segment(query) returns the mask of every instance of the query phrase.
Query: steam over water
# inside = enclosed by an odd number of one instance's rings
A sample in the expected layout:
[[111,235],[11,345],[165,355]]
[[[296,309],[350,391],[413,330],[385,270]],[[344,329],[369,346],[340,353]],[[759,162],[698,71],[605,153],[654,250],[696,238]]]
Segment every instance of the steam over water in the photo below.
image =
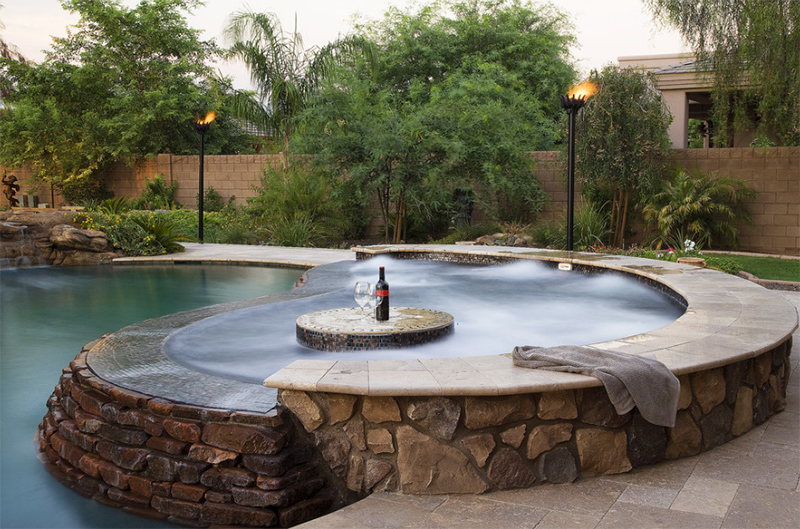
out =
[[[230,312],[202,320],[175,333],[165,344],[165,353],[175,361],[200,371],[259,384],[268,376],[298,359],[364,360],[456,357],[508,353],[517,345],[551,346],[565,344],[585,345],[633,335],[666,325],[681,315],[683,310],[660,293],[634,280],[612,273],[592,275],[560,271],[532,261],[492,266],[472,266],[432,262],[396,260],[381,257],[343,267],[340,273],[325,276],[326,286],[338,289],[330,293]],[[403,349],[357,352],[323,352],[301,346],[296,342],[295,319],[302,314],[327,309],[356,306],[352,294],[355,281],[377,282],[379,266],[385,266],[391,305],[435,309],[453,314],[456,331],[448,338],[423,346]]]

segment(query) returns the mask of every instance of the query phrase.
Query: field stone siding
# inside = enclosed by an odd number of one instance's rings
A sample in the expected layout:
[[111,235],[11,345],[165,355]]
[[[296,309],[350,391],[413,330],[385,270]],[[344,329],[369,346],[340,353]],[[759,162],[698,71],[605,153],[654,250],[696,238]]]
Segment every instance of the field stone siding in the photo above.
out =
[[[526,487],[547,482],[564,484],[580,477],[628,472],[633,468],[697,454],[743,434],[784,408],[792,338],[755,358],[718,368],[680,376],[681,398],[675,428],[665,428],[646,422],[636,409],[619,417],[602,387],[511,396],[457,397],[374,397],[282,390],[279,399],[311,433],[327,462],[353,492],[364,494],[381,491],[427,494],[475,493]],[[335,402],[346,402],[346,406],[331,406]]]
[[[186,526],[205,527],[214,525],[253,527],[292,526],[328,513],[360,497],[350,492],[333,475],[303,428],[285,408],[261,414],[199,408],[126,390],[96,377],[86,365],[87,346],[65,370],[47,403],[48,410],[39,427],[35,441],[40,459],[50,473],[66,486],[87,497],[134,514]],[[389,471],[369,465],[369,482],[372,486]],[[340,398],[332,408],[334,417],[342,415]]]

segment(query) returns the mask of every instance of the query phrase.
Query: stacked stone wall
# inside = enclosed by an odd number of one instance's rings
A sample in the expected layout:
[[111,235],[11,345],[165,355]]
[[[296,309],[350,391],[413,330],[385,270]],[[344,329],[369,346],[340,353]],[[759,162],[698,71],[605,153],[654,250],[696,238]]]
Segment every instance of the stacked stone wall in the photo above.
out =
[[423,494],[480,493],[488,491],[528,487],[537,483],[569,483],[580,477],[620,473],[664,460],[692,456],[743,434],[784,408],[792,339],[754,358],[713,369],[680,376],[681,392],[676,424],[672,429],[647,423],[636,410],[618,416],[603,387],[506,396],[420,397],[376,397],[284,390],[279,398],[300,420],[334,473],[353,491],[361,494],[383,491]]
[[48,412],[39,427],[36,443],[42,461],[50,473],[65,485],[86,497],[133,514],[186,526],[288,527],[322,515],[351,501],[315,451],[313,444],[299,436],[291,414],[281,411],[258,413],[202,408],[152,397],[121,388],[96,377],[86,365],[87,347],[64,371],[48,403]]

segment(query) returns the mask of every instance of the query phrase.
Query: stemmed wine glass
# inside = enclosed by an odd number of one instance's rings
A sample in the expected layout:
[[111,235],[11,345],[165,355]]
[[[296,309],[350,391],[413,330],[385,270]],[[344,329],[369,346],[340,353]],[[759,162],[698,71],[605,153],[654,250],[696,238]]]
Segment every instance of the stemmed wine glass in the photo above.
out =
[[356,282],[354,289],[354,300],[362,309],[368,304],[371,297],[374,297],[374,288],[370,283],[366,282]]
[[379,296],[378,298],[376,289],[377,285],[373,285],[369,284],[369,294],[367,298],[367,302],[368,306],[372,309],[373,318],[376,318],[375,308],[376,308],[380,301]]

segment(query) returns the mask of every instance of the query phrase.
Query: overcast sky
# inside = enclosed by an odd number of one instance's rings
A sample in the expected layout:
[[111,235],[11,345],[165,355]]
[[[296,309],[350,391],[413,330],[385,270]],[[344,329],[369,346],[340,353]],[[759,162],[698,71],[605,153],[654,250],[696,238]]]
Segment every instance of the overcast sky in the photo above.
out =
[[[658,28],[641,0],[551,0],[555,5],[571,17],[579,45],[571,51],[579,69],[585,74],[592,69],[598,69],[622,56],[668,54],[688,51],[677,33]],[[190,26],[204,31],[207,39],[213,38],[223,45],[221,34],[230,13],[249,7],[256,11],[269,11],[277,14],[285,29],[292,30],[296,14],[298,31],[302,35],[306,47],[325,44],[351,31],[353,16],[358,15],[367,20],[380,19],[389,6],[406,7],[417,2],[410,0],[250,0],[246,2],[238,0],[206,0],[206,5],[188,17]],[[43,58],[42,50],[51,49],[51,36],[66,37],[68,26],[77,22],[78,17],[63,10],[58,0],[0,0],[0,20],[6,27],[0,31],[7,43],[15,45],[22,54],[36,62]],[[223,72],[234,78],[235,85],[241,88],[249,86],[247,71],[238,64],[220,65]],[[139,0],[122,0],[124,5],[135,6]]]

